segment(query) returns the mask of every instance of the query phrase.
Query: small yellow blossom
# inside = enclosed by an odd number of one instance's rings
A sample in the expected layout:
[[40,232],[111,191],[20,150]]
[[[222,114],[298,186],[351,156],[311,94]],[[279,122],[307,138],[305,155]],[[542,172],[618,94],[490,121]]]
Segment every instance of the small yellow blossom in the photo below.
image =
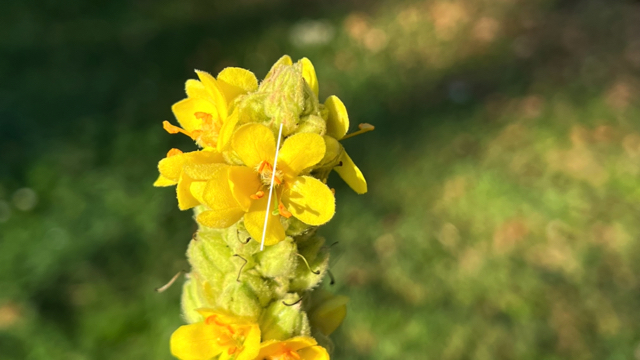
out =
[[[349,128],[349,120],[346,108],[340,99],[335,96],[330,96],[324,104],[328,111],[327,128],[327,135],[339,141],[344,138]],[[358,194],[363,194],[367,192],[367,183],[362,173],[345,151],[343,151],[338,166],[333,168],[347,184]]]
[[186,88],[187,98],[173,105],[172,110],[182,128],[175,126],[166,121],[162,124],[169,133],[183,133],[193,139],[201,147],[222,149],[224,142],[220,143],[219,138],[221,134],[229,134],[233,129],[237,118],[232,115],[233,101],[239,96],[257,89],[258,83],[254,74],[247,70],[233,67],[224,69],[218,76],[217,80],[209,74],[203,71],[196,71],[200,81],[191,79],[186,82]]
[[193,195],[201,193],[205,183],[212,175],[205,170],[216,164],[224,161],[222,155],[214,150],[210,150],[196,151],[185,153],[177,149],[173,149],[168,152],[167,157],[161,160],[158,166],[160,174],[154,185],[159,187],[177,185],[176,189],[179,208],[182,210],[187,210],[202,203],[202,201]]
[[283,341],[272,340],[264,342],[260,346],[260,353],[254,360],[329,360],[329,355],[325,348],[318,345],[314,338],[306,336],[299,336]]
[[219,355],[219,360],[254,360],[259,353],[260,349],[260,330],[257,324],[233,316],[225,313],[208,309],[199,309],[198,312],[204,317],[204,321],[182,326],[173,333],[170,341],[171,353],[176,357],[183,360],[208,360]]
[[[231,146],[245,166],[226,166],[226,172],[221,170],[220,178],[210,180],[204,190],[203,199],[212,210],[201,213],[197,219],[205,226],[217,227],[221,224],[238,221],[244,214],[245,227],[254,239],[261,239],[266,212],[270,212],[265,240],[265,245],[271,245],[285,239],[284,229],[280,221],[280,216],[288,217],[293,216],[305,223],[314,226],[321,225],[329,221],[335,213],[335,197],[329,188],[319,180],[305,174],[324,157],[325,145],[323,138],[319,134],[306,133],[296,134],[286,139],[282,145],[278,155],[273,196],[278,200],[272,202],[277,209],[267,209],[267,196],[271,182],[276,146],[275,136],[269,128],[261,124],[251,123],[239,127],[232,137]],[[217,209],[212,209],[217,204],[225,204]]]

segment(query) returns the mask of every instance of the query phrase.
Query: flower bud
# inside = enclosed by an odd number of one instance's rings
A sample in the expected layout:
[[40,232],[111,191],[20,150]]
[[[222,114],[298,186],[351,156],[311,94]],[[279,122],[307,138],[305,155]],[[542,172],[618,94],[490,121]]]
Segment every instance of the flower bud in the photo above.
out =
[[308,115],[300,119],[299,125],[295,132],[298,133],[315,133],[320,135],[324,135],[326,131],[326,124],[324,120],[320,117],[316,115]]
[[309,323],[306,313],[301,310],[301,306],[300,295],[291,293],[285,296],[281,301],[274,301],[263,313],[259,321],[262,334],[262,341],[273,340],[284,340],[294,336],[309,335],[310,331]]
[[271,246],[266,247],[255,256],[258,264],[258,270],[263,277],[276,278],[276,277],[289,276],[291,272],[295,269],[296,263],[295,259],[297,250],[296,244],[291,237],[287,237],[285,240]]

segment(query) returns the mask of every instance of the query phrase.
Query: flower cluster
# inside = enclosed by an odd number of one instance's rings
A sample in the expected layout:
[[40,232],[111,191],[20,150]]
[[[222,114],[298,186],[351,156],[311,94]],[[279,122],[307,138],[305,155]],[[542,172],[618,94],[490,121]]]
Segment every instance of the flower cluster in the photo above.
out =
[[[345,106],[336,96],[330,96],[323,104],[318,101],[318,82],[313,64],[306,57],[294,64],[288,55],[277,61],[260,84],[252,72],[239,68],[226,68],[215,78],[206,72],[196,71],[199,80],[187,80],[186,98],[171,107],[180,126],[164,121],[164,129],[171,134],[181,133],[193,139],[200,149],[188,153],[172,148],[158,166],[160,174],[154,186],[176,186],[178,205],[181,210],[194,209],[199,228],[186,253],[193,268],[184,286],[182,305],[184,317],[191,324],[180,327],[171,337],[171,352],[180,359],[328,359],[331,345],[328,335],[336,329],[346,314],[346,298],[315,289],[327,271],[329,251],[324,239],[316,234],[317,227],[331,220],[335,212],[335,191],[325,184],[333,169],[359,194],[367,192],[366,180],[338,141],[374,128],[367,124],[360,125],[360,131],[347,135],[349,120]],[[264,240],[265,249],[260,251],[260,242]]]

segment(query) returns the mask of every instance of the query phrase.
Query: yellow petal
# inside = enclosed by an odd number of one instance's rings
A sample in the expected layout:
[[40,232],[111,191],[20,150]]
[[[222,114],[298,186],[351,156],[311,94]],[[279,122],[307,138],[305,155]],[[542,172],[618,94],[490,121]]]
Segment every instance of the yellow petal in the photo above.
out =
[[212,210],[208,210],[204,211],[198,215],[196,219],[198,223],[204,226],[219,229],[227,228],[233,225],[241,219],[244,213],[240,207],[235,208],[223,209]]
[[334,332],[344,319],[346,315],[346,305],[348,302],[348,297],[339,295],[336,295],[331,297],[326,301],[322,303],[319,307],[311,312],[309,317],[314,326],[318,328],[324,335],[329,335]]
[[222,154],[214,151],[193,151],[195,152],[182,153],[162,159],[159,163],[158,168],[162,176],[166,178],[177,182],[182,172],[185,165],[195,163],[199,164],[210,163],[218,163],[224,161]]
[[190,189],[193,181],[190,177],[183,173],[180,177],[180,179],[176,188],[179,210],[187,210],[196,206],[200,205],[200,201],[193,196]]
[[230,103],[238,96],[248,92],[255,91],[258,87],[258,83],[257,79],[253,73],[245,69],[234,67],[230,67],[223,69],[217,76],[218,84],[225,96],[228,102]]
[[281,170],[292,179],[305,169],[315,165],[324,157],[326,146],[323,137],[317,134],[311,133],[300,133],[287,138],[284,142],[279,152],[277,168]]
[[229,165],[220,164],[213,174],[214,177],[208,180],[203,192],[202,196],[205,203],[210,209],[199,214],[197,219],[202,225],[215,228],[223,228],[231,226],[241,218],[244,212],[233,196],[229,183],[228,174],[227,170]]
[[176,118],[184,130],[191,132],[195,130],[200,130],[202,127],[202,120],[197,118],[195,114],[200,112],[210,114],[214,119],[218,119],[219,113],[215,105],[208,100],[201,98],[187,98],[176,103],[172,106],[172,110]]
[[275,358],[279,356],[283,355],[283,352],[292,351],[297,351],[304,348],[316,345],[317,343],[315,339],[311,337],[305,336],[298,336],[285,341],[270,340],[262,342],[260,346],[260,351],[258,359],[273,357]]
[[355,164],[345,151],[343,153],[341,159],[342,165],[334,167],[334,169],[340,176],[355,192],[359,194],[363,194],[367,192],[367,184],[365,179],[359,168]]
[[220,152],[224,151],[229,143],[233,134],[233,132],[238,121],[238,112],[234,111],[224,122],[221,128],[217,142],[217,150]]
[[203,164],[195,163],[191,163],[184,166],[183,172],[189,177],[194,180],[205,181],[209,180],[219,175],[220,171],[227,171],[228,165],[221,163],[209,163]]
[[312,346],[297,351],[300,356],[301,360],[329,360],[330,358],[328,353],[326,349],[320,346]]
[[263,125],[255,123],[251,123],[242,126],[237,129],[232,138],[232,147],[246,166],[253,168],[257,167],[262,161],[274,162],[276,141],[273,132],[267,127]]
[[204,204],[203,193],[204,195],[204,190],[206,186],[206,181],[193,181],[191,184],[189,189],[191,194],[200,204]]
[[226,119],[228,114],[227,113],[227,101],[218,84],[214,77],[208,73],[200,70],[195,70],[200,80],[212,98],[215,105],[217,109],[221,119]]
[[328,110],[327,130],[326,134],[335,138],[338,140],[345,136],[349,128],[349,120],[346,108],[342,102],[338,97],[332,95],[328,97],[324,104]]
[[256,193],[263,186],[256,171],[245,166],[232,166],[228,168],[228,176],[231,190],[234,197],[240,206],[245,212],[249,210],[252,200],[250,196]]
[[309,176],[299,176],[289,183],[289,190],[284,192],[282,201],[285,206],[296,218],[309,225],[316,226],[321,225],[329,221],[333,216],[335,212],[335,197],[329,188],[319,180]]
[[296,351],[300,350],[300,349],[312,346],[317,345],[317,341],[312,337],[308,336],[298,336],[289,339],[285,341],[286,347],[291,350]]
[[200,81],[193,79],[189,79],[186,83],[185,88],[187,96],[191,98],[195,97],[200,98],[207,99],[211,99],[211,97],[204,86]]
[[[260,199],[253,201],[249,210],[244,216],[245,226],[252,238],[261,243],[268,198],[268,193]],[[271,210],[269,211],[269,215],[267,228],[265,236],[265,246],[268,246],[276,244],[285,239],[285,234],[284,229],[280,221],[280,215],[273,215]],[[275,210],[274,202],[276,198],[272,198],[271,208]]]
[[269,71],[265,77],[265,80],[269,78],[274,72],[274,70],[278,67],[282,65],[286,65],[291,66],[293,63],[291,57],[288,55],[284,55],[274,63],[274,64]]
[[235,360],[254,360],[258,355],[260,351],[260,337],[261,335],[259,327],[257,324],[252,324],[249,328],[245,334],[245,340],[243,344],[243,350],[238,355]]
[[167,178],[162,175],[159,175],[159,176],[155,182],[153,184],[154,187],[162,187],[171,186],[177,184],[177,182],[173,180]]
[[221,353],[224,349],[217,342],[220,334],[216,326],[207,325],[203,322],[192,324],[179,327],[172,335],[170,341],[171,354],[180,359],[187,360],[206,360],[214,357]]
[[302,64],[302,74],[304,79],[317,97],[319,93],[319,87],[317,78],[314,66],[308,58],[304,57],[298,61]]

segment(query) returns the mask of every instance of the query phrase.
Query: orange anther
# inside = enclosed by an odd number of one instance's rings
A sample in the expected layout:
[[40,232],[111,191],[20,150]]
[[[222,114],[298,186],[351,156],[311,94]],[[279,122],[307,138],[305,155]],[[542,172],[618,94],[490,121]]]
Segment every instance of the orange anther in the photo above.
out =
[[212,115],[208,113],[202,112],[197,112],[193,114],[197,119],[201,120],[206,123],[211,123],[213,119]]
[[289,218],[292,216],[292,213],[287,210],[285,206],[281,203],[279,203],[278,207],[278,211],[280,215],[288,219]]
[[261,190],[256,193],[251,195],[250,194],[250,198],[256,200],[262,198],[264,195],[265,194],[264,191]]
[[163,127],[168,133],[172,134],[176,134],[182,132],[184,132],[184,130],[178,127],[171,124],[167,121],[163,121]]
[[228,350],[228,354],[230,355],[234,354],[237,350],[237,348],[235,347],[230,347]]
[[180,150],[175,148],[173,148],[167,153],[167,157],[171,157],[177,155],[183,154],[184,153]]

